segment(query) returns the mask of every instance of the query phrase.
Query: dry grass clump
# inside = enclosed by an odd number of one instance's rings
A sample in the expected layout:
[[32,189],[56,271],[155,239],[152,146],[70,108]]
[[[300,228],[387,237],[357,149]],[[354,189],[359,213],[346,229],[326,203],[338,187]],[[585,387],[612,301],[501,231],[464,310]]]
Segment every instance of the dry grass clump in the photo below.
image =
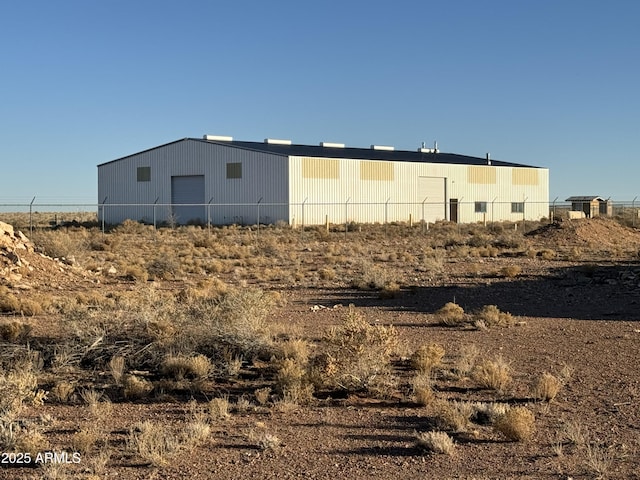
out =
[[228,396],[224,396],[211,399],[207,404],[207,409],[209,416],[212,420],[225,420],[231,416],[230,411],[231,407]]
[[411,365],[417,370],[421,372],[428,373],[439,367],[445,354],[445,349],[441,345],[434,343],[430,343],[419,347],[414,353],[411,358]]
[[509,265],[502,267],[500,270],[500,276],[508,278],[514,278],[521,274],[522,272],[522,268],[518,265]]
[[511,382],[511,367],[500,354],[493,360],[486,359],[481,363],[475,367],[472,373],[472,378],[482,387],[502,392],[504,392]]
[[480,353],[479,348],[474,344],[470,344],[466,345],[462,345],[458,355],[455,359],[454,368],[454,373],[460,378],[464,378],[471,374],[476,365],[477,359]]
[[491,425],[495,423],[496,419],[507,412],[511,408],[509,404],[496,402],[473,402],[471,405],[472,411],[471,418],[475,423],[483,425]]
[[457,304],[453,302],[449,302],[435,312],[440,324],[447,326],[459,326],[465,323],[466,319],[466,316],[463,308]]
[[562,382],[556,377],[548,372],[544,372],[537,380],[532,389],[532,394],[533,398],[543,401],[550,402],[557,396],[562,386]]
[[479,311],[475,313],[475,322],[476,326],[493,327],[510,327],[516,324],[516,319],[509,313],[500,311],[496,305],[484,305]]
[[63,403],[67,402],[71,397],[75,390],[75,386],[71,383],[63,380],[55,383],[55,384],[51,389],[49,393],[50,397],[54,400],[58,402]]
[[97,444],[103,435],[94,425],[84,427],[74,434],[71,440],[71,442],[73,449],[85,455],[91,451]]
[[414,377],[412,381],[413,391],[416,403],[422,406],[427,406],[432,404],[436,399],[433,387],[433,381],[429,373],[419,372]]
[[281,364],[275,376],[275,381],[276,389],[281,393],[283,401],[285,399],[295,404],[306,403],[312,398],[313,390],[313,386],[309,380],[307,371],[304,365],[293,359],[287,357]]
[[109,372],[117,385],[121,385],[124,376],[125,370],[125,358],[121,356],[113,356],[108,364],[108,368]]
[[136,375],[128,375],[124,377],[123,386],[123,393],[126,399],[139,399],[148,396],[154,388],[152,383],[144,378]]
[[0,322],[0,339],[7,342],[14,343],[22,343],[26,342],[30,335],[33,327],[29,324],[19,320],[14,320],[12,321],[4,321]]
[[350,305],[342,325],[328,330],[323,337],[325,353],[315,358],[311,368],[316,370],[311,376],[319,382],[321,387],[338,388],[349,391],[376,390],[378,385],[384,387],[387,383],[391,374],[390,363],[390,357],[398,343],[398,333],[393,326],[370,325],[354,307]]
[[466,431],[469,425],[469,421],[474,412],[474,409],[472,404],[468,402],[464,402],[444,400],[440,400],[435,402],[435,413],[438,424],[441,428],[454,431],[455,432],[462,432]]
[[451,437],[446,432],[438,431],[429,431],[427,432],[421,432],[416,434],[416,445],[417,447],[431,452],[449,455],[453,454],[455,450],[455,444]]
[[148,421],[137,422],[130,430],[127,443],[130,450],[152,465],[158,467],[163,467],[168,465],[171,458],[179,452],[181,445],[180,439],[166,427],[160,423]]
[[276,354],[278,358],[285,359],[292,359],[301,364],[306,364],[309,360],[311,349],[309,342],[306,339],[294,338],[292,339],[288,339],[278,343]]
[[518,406],[507,411],[496,419],[494,423],[494,429],[505,437],[508,441],[526,441],[532,436],[535,430],[535,418],[532,412],[524,406]]
[[197,355],[189,357],[181,355],[169,355],[163,360],[161,367],[161,372],[165,375],[172,376],[177,380],[181,380],[185,378],[199,379],[203,379],[209,376],[213,367],[209,358],[203,355]]
[[247,438],[250,443],[256,446],[261,450],[265,451],[270,450],[276,450],[281,444],[281,440],[277,436],[266,431],[264,429],[261,425],[258,425],[258,428],[251,430],[248,435]]
[[266,405],[270,400],[271,396],[271,388],[267,387],[262,387],[264,388],[256,389],[254,392],[254,396],[258,404],[262,406]]

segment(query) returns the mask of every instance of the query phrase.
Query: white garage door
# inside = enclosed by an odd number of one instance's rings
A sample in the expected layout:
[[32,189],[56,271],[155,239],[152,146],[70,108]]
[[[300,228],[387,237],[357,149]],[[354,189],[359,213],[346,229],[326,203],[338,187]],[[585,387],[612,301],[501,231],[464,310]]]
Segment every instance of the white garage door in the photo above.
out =
[[205,182],[203,174],[202,176],[173,176],[171,179],[171,195],[172,211],[178,224],[195,223],[206,223],[205,202]]
[[418,177],[418,187],[420,202],[424,201],[421,216],[424,214],[424,220],[430,222],[434,222],[438,220],[442,220],[446,218],[445,185],[446,179],[443,177]]

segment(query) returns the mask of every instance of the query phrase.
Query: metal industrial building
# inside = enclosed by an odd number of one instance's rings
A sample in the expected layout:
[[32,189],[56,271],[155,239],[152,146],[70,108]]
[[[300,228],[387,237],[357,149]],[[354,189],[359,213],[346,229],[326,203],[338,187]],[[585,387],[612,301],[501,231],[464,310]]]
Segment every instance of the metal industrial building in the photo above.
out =
[[99,217],[107,223],[116,224],[128,219],[146,222],[160,222],[230,224],[274,223],[280,220],[291,225],[356,222],[427,221],[447,220],[466,223],[481,221],[512,221],[541,218],[548,215],[549,169],[495,160],[440,152],[435,148],[420,148],[415,151],[400,151],[388,146],[373,145],[369,148],[350,148],[342,144],[322,142],[318,146],[293,144],[287,140],[266,139],[262,142],[237,141],[229,137],[205,135],[202,139],[186,138],[98,165]]

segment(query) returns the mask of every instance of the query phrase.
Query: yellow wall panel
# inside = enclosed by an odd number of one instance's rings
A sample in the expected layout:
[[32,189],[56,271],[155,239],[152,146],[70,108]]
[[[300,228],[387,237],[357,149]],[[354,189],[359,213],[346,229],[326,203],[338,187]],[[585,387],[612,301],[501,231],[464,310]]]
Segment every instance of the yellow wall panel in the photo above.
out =
[[496,168],[487,166],[469,166],[467,170],[468,183],[481,184],[496,184]]
[[360,161],[360,180],[369,180],[390,181],[394,180],[394,166],[392,162],[376,161]]
[[303,178],[318,179],[338,179],[340,170],[339,160],[335,159],[312,158],[306,157],[302,159],[302,174]]
[[512,168],[512,185],[539,185],[538,169],[528,168]]

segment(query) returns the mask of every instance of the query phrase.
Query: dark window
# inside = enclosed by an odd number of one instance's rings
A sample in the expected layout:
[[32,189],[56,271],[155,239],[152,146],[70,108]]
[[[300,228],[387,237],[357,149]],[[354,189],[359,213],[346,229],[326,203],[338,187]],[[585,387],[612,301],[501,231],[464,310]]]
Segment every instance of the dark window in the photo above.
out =
[[524,213],[524,202],[512,202],[511,205],[511,212],[514,213]]
[[487,202],[475,202],[475,213],[486,213],[487,209]]
[[140,182],[147,182],[151,180],[151,171],[150,167],[146,166],[148,167],[138,167],[137,170],[137,181]]
[[238,179],[242,178],[242,164],[238,162],[239,163],[227,163],[226,166],[226,178],[229,179]]

